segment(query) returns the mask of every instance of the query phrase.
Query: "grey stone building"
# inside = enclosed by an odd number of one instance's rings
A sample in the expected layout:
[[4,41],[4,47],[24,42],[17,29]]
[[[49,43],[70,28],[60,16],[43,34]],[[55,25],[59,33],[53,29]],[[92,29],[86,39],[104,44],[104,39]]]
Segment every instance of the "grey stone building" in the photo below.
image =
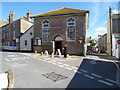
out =
[[[55,53],[57,49],[60,49],[61,52],[63,52],[63,48],[66,44],[67,45],[68,51],[69,54],[84,55],[86,52],[86,47],[85,43],[86,39],[86,31],[88,28],[89,11],[87,10],[83,10],[68,8],[61,8],[59,9],[43,13],[36,15],[30,17],[33,18],[34,18],[34,50],[40,52],[45,52],[43,51],[48,50],[49,53]],[[83,42],[78,42],[81,41]]]
[[98,40],[98,47],[99,47],[101,52],[104,53],[107,51],[107,34],[105,34],[101,36]]
[[[14,12],[12,11],[11,10],[8,20],[9,21],[8,24],[6,24],[1,27],[2,29],[2,46],[3,50],[15,50],[19,51],[20,49],[20,38],[23,33],[33,25],[33,23],[28,20],[28,17],[23,17],[16,20],[14,20]],[[30,15],[30,12],[26,13],[28,14],[29,13]]]

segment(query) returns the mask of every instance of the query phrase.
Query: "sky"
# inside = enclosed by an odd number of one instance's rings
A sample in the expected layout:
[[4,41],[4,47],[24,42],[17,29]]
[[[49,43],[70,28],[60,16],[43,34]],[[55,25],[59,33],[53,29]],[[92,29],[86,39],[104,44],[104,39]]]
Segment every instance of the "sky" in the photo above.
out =
[[30,10],[32,15],[36,15],[37,14],[42,13],[53,10],[58,9],[64,7],[78,9],[85,10],[89,10],[90,13],[89,18],[89,27],[87,31],[87,37],[88,37],[92,36],[90,37],[95,38],[99,35],[98,34],[102,35],[106,33],[107,23],[109,11],[109,5],[112,9],[113,14],[118,13],[118,2],[111,2],[113,1],[109,2],[9,2],[5,1],[7,2],[1,2],[0,4],[2,8],[2,11],[0,8],[2,14],[1,15],[0,20],[2,19],[6,21],[7,21],[7,19],[9,15],[10,11],[14,11],[15,15],[15,19],[17,19],[23,16],[26,16],[27,11]]

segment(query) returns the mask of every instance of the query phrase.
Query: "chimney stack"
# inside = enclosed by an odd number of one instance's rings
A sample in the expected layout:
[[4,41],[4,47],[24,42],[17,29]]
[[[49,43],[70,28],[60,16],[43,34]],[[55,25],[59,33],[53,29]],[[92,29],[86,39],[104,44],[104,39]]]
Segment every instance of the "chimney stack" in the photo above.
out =
[[12,11],[11,10],[8,18],[9,23],[13,22],[14,20],[14,12]]
[[27,14],[27,18],[29,22],[30,20],[30,14],[31,16],[30,10],[28,10]]

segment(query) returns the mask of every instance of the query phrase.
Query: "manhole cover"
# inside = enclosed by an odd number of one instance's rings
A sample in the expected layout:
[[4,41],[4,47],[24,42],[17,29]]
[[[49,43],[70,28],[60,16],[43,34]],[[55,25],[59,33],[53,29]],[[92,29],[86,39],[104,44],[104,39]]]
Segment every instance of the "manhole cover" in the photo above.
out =
[[41,75],[43,76],[54,81],[55,82],[68,78],[69,77],[66,77],[62,75],[58,74],[54,72],[49,73],[43,74]]
[[25,62],[21,62],[18,64],[25,64]]

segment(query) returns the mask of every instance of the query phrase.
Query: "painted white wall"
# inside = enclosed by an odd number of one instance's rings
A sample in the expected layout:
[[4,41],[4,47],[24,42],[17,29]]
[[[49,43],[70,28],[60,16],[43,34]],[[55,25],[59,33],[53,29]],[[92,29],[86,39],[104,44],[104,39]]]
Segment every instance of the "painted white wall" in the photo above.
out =
[[115,37],[113,33],[112,36],[112,55],[115,56],[116,56],[116,46]]
[[115,58],[120,58],[120,44],[117,43],[118,40],[120,40],[120,33],[116,33],[112,35],[112,40],[113,44],[112,42],[112,48],[113,56],[117,57]]
[[[34,31],[34,26],[33,26],[29,29],[28,30],[28,31],[23,34],[20,39],[20,50],[23,51],[31,51],[31,38],[33,38],[34,34],[33,29]],[[25,40],[27,40],[27,45],[25,45]],[[32,35],[29,34],[32,33]]]

